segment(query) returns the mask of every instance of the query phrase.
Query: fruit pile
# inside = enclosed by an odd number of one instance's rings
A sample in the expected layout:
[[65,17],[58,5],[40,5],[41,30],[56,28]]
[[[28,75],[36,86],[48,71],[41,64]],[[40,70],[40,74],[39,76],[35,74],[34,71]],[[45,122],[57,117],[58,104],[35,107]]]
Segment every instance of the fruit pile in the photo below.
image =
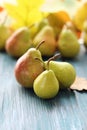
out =
[[[10,56],[18,58],[15,68],[15,76],[18,82],[23,86],[29,88],[33,88],[37,96],[44,98],[51,98],[55,96],[58,93],[59,89],[66,88],[70,87],[70,86],[74,81],[76,76],[76,72],[74,67],[69,63],[65,62],[57,62],[52,60],[56,53],[60,53],[61,57],[68,58],[74,58],[79,54],[80,50],[80,45],[79,38],[83,39],[83,45],[86,49],[87,47],[87,12],[86,10],[87,6],[87,2],[84,2],[76,11],[72,19],[67,12],[63,10],[56,12],[51,12],[49,13],[38,22],[36,22],[30,26],[28,25],[29,21],[22,21],[23,19],[19,20],[21,19],[17,16],[17,12],[15,15],[15,11],[14,9],[18,9],[16,11],[19,11],[23,5],[19,0],[19,4],[18,8],[15,6],[7,4],[7,6],[11,11],[12,7],[14,12],[8,11],[13,14],[10,14],[16,18],[15,21],[18,20],[18,25],[20,22],[20,27],[15,29],[10,26],[6,26],[5,21],[0,24],[0,51],[5,50],[7,54],[11,55]],[[24,17],[26,16],[25,11],[26,13],[25,9],[23,13],[19,12]],[[45,57],[49,58],[46,62],[42,59]],[[3,8],[1,8],[1,11],[3,11]],[[51,59],[51,61],[49,57],[53,57]],[[7,18],[10,15],[8,14]],[[36,20],[35,17],[34,20]],[[30,21],[32,21],[31,18]],[[26,1],[29,3],[27,0]],[[39,14],[35,15],[36,16]],[[33,15],[32,18],[33,20]]]
[[[0,43],[0,50],[1,50],[5,49],[8,54],[14,57],[16,57],[18,58],[24,54],[28,49],[32,47],[36,47],[41,41],[45,40],[45,44],[39,47],[39,49],[43,57],[44,56],[49,57],[54,55],[56,52],[60,52],[62,57],[69,58],[73,58],[77,56],[79,54],[80,50],[80,46],[79,39],[82,38],[84,42],[83,46],[84,45],[86,48],[87,44],[87,40],[86,36],[87,32],[87,25],[86,12],[87,2],[86,2],[82,4],[75,13],[73,17],[71,18],[67,12],[63,10],[56,12],[50,13],[49,12],[47,16],[43,17],[41,21],[37,22],[30,26],[25,24],[25,25],[21,26],[21,27],[14,30],[11,26],[11,25],[7,27],[6,25],[2,23],[0,26],[0,33],[1,31],[2,35],[0,35],[1,42]],[[83,13],[78,13],[81,12]],[[14,17],[16,17],[15,15]],[[82,24],[81,22],[82,20]]]
[[28,51],[18,59],[17,64],[16,62],[14,73],[15,71],[15,76],[18,82],[23,86],[29,88],[33,88],[36,95],[40,97],[41,98],[47,99],[52,98],[56,96],[60,88],[61,89],[69,88],[71,84],[75,81],[76,76],[76,72],[75,69],[70,63],[66,62],[61,62],[53,61],[57,56],[61,56],[60,55],[59,53],[54,56],[50,58],[46,61],[45,62],[42,58],[41,52],[38,50],[41,45],[45,44],[43,40],[36,48],[32,48],[28,49]]

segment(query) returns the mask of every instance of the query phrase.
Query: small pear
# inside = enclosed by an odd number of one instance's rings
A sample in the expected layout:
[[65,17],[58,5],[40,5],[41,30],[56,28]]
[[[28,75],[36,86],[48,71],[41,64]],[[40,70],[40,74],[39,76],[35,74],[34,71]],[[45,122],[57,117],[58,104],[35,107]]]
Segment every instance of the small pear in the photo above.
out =
[[43,27],[35,37],[33,40],[34,46],[35,48],[39,42],[43,40],[45,40],[45,44],[42,45],[42,47],[41,45],[39,49],[43,57],[44,56],[50,56],[54,54],[56,50],[56,42],[53,29],[51,26],[47,25],[48,26]]
[[[44,66],[41,55],[40,50],[39,52],[38,47],[44,42],[40,42],[42,43],[38,45],[37,48],[31,48],[17,60],[17,62],[15,66],[14,73],[15,71],[15,76],[18,82],[23,86],[28,88],[32,88],[33,84],[34,81],[37,76],[44,71]],[[36,60],[37,59],[39,60]]]
[[39,97],[44,99],[48,99],[52,98],[56,96],[59,90],[59,83],[53,71],[51,70],[46,70],[40,74],[35,80],[33,86],[35,94]]
[[3,24],[1,24],[0,27],[0,50],[4,50],[5,48],[6,41],[11,34],[11,33],[10,29]]
[[37,32],[38,34],[40,30],[45,26],[49,24],[47,19],[45,18],[43,19],[39,22],[33,25],[30,29],[30,31],[32,39],[37,35]]
[[22,27],[16,30],[16,31],[12,33],[12,35],[7,39],[5,48],[6,48],[7,53],[12,56],[15,57],[19,58],[21,56],[30,48],[31,48],[32,44],[30,36],[30,32],[28,28],[26,27]]
[[63,28],[60,34],[59,38],[57,42],[58,48],[62,56],[68,58],[73,58],[78,55],[78,54],[80,50],[80,45],[78,39],[76,35],[71,29],[66,27],[67,28]]
[[48,26],[49,26],[48,20],[45,18],[43,19],[41,19],[43,20],[39,22],[37,26],[38,27],[37,32],[38,33],[43,27]]
[[[51,61],[50,61],[49,65],[49,69],[53,70],[53,71],[55,74],[59,82],[60,89],[61,88],[66,88],[70,87],[73,82],[75,81],[76,75],[76,70],[75,69],[70,63],[66,62]],[[47,61],[45,61],[45,66],[47,69]]]

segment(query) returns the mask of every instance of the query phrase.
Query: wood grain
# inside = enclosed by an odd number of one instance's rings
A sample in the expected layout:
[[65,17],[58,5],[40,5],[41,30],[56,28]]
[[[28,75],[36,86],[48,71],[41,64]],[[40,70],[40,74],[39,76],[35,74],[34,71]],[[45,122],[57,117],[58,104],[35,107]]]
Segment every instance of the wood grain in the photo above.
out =
[[[54,99],[48,100],[43,100],[37,97],[32,90],[29,90],[22,87],[18,84],[15,78],[14,73],[14,68],[16,61],[17,60],[11,57],[7,54],[3,52],[3,54],[1,51],[0,56],[0,130],[87,130],[87,92],[85,91],[80,92],[73,90],[75,91],[64,90],[59,92],[59,93]],[[75,59],[71,60],[66,60],[75,66],[76,70],[78,76],[85,77],[87,78],[87,54],[85,49],[82,45],[80,54]]]

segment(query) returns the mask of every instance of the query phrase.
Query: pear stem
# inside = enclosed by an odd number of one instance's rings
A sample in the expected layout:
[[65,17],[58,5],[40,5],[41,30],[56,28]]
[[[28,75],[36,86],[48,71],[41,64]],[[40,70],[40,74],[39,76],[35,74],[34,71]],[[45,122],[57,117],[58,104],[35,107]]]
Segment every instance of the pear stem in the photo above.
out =
[[47,70],[49,70],[49,65],[50,61],[55,60],[55,59],[60,57],[62,55],[59,53],[57,54],[56,54],[52,57],[48,59],[47,64]]
[[41,41],[36,47],[36,50],[38,50],[41,45],[46,41],[45,40]]

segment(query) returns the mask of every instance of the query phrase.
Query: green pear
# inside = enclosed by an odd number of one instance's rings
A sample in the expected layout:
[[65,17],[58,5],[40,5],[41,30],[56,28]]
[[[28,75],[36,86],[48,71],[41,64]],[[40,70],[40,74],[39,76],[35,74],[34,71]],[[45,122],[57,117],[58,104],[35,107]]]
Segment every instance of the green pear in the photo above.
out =
[[51,70],[46,70],[40,74],[35,80],[33,86],[35,94],[39,97],[44,99],[48,99],[52,98],[56,96],[59,90],[59,83],[53,71]]
[[[49,65],[49,69],[53,70],[59,82],[60,86],[60,88],[66,88],[70,87],[71,83],[72,85],[75,80],[76,76],[76,71],[74,67],[69,63],[68,62],[64,62],[50,61]],[[45,66],[47,69],[47,61],[45,61]]]
[[38,22],[38,25],[37,28],[38,26],[37,33],[44,27],[47,26],[49,26],[48,20],[45,18],[46,19],[42,19],[42,21]]
[[4,50],[5,48],[6,41],[11,34],[11,33],[10,29],[3,24],[1,24],[0,27],[0,50]]
[[22,56],[30,47],[31,49],[32,43],[30,36],[30,32],[28,28],[26,27],[22,27],[16,30],[16,31],[12,33],[12,35],[7,39],[5,48],[6,48],[7,53],[12,56],[15,57],[20,58],[18,57]]
[[18,82],[23,86],[28,88],[32,88],[33,84],[34,81],[37,76],[44,71],[44,66],[41,55],[40,51],[38,50],[38,46],[37,48],[31,48],[17,60],[17,62],[15,66],[14,73],[15,71],[15,76]]
[[62,56],[68,58],[73,58],[78,55],[78,54],[80,50],[80,45],[78,39],[76,35],[71,29],[67,28],[63,28],[60,34],[59,38],[57,42],[58,48]]
[[34,45],[33,43],[34,47],[36,47],[39,42],[43,40],[45,40],[45,44],[42,45],[42,47],[41,45],[39,49],[43,57],[44,56],[50,56],[54,54],[56,50],[56,42],[53,29],[51,26],[47,25],[48,26],[43,27],[35,37],[33,40]]
[[40,30],[45,26],[49,24],[47,19],[45,18],[43,19],[39,22],[33,25],[30,29],[30,31],[32,39],[34,38],[37,33],[39,33]]

